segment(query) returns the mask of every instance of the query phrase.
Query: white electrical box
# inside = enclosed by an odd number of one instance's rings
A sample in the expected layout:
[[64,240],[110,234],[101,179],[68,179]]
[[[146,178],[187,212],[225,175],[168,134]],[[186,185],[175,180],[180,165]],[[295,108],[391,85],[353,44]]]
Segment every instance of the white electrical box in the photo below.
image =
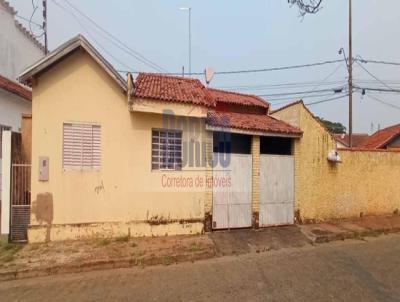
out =
[[39,156],[39,181],[48,181],[49,179],[49,157],[45,156],[41,156],[40,158]]

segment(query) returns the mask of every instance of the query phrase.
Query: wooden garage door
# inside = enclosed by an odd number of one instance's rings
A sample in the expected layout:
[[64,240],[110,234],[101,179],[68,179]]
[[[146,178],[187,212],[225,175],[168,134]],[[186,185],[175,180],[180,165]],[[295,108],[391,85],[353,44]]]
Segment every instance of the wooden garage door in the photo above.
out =
[[[214,161],[216,161],[213,171],[214,186],[213,189],[213,229],[241,228],[250,227],[252,222],[251,205],[252,175],[252,156],[247,154],[230,154],[214,153]],[[225,167],[221,165],[221,161],[218,160],[219,156],[230,156],[229,166]],[[224,186],[222,181],[229,182],[229,185]]]
[[260,155],[260,207],[259,220],[260,226],[286,225],[294,223],[294,156],[274,155]]

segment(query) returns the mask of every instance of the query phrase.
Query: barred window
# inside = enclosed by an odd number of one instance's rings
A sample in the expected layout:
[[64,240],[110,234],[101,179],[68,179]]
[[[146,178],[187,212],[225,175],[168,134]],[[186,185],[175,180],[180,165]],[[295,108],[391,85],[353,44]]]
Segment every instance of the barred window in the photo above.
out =
[[63,123],[63,169],[82,170],[99,170],[101,166],[101,125],[81,123]]
[[152,130],[152,170],[181,170],[182,166],[182,132],[174,130]]

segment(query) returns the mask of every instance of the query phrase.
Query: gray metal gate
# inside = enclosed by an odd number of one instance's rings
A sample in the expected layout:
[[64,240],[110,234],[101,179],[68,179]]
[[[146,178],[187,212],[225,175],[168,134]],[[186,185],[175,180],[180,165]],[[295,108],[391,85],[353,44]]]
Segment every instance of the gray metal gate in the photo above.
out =
[[31,186],[30,182],[31,176],[31,164],[12,164],[11,179],[11,198],[10,233],[10,240],[13,242],[27,242],[27,230],[30,222],[31,192]]
[[294,156],[274,155],[260,155],[260,207],[259,220],[260,226],[265,226],[288,225],[294,223],[294,202],[295,198],[294,193]]
[[[213,173],[213,229],[219,229],[242,228],[251,227],[252,219],[251,205],[252,183],[252,156],[247,154],[229,154],[230,158],[230,163],[228,167],[223,167],[220,162],[215,163]],[[218,154],[214,152],[214,160],[218,159]]]

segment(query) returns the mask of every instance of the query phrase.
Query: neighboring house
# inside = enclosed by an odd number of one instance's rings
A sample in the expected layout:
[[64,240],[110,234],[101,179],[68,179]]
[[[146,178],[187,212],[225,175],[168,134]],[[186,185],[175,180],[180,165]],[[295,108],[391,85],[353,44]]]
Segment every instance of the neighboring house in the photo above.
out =
[[138,75],[134,83],[125,81],[83,36],[78,36],[58,48],[23,73],[20,78],[33,86],[32,172],[32,204],[29,237],[30,242],[40,241],[128,235],[135,236],[200,233],[214,229],[264,226],[294,223],[294,174],[293,143],[303,135],[299,129],[268,115],[269,103],[255,96],[207,88],[197,79],[142,73]]
[[400,150],[400,124],[397,124],[377,131],[361,144],[359,146],[360,148],[369,149],[395,149]]
[[15,18],[17,12],[14,8],[10,6],[8,2],[4,0],[0,0],[0,29],[1,27],[0,36],[0,75],[13,80],[16,80],[19,74],[27,67],[45,55],[45,51],[44,46],[20,23]]
[[[3,142],[2,130],[10,130],[14,132],[20,132],[21,126],[21,119],[23,114],[31,114],[31,89],[23,86],[16,82],[18,76],[23,70],[36,61],[44,56],[45,50],[43,45],[20,23],[15,19],[17,12],[6,0],[0,0],[0,202],[2,198],[1,195],[3,184],[2,170],[3,160],[2,148]],[[8,178],[5,183],[9,182]]]
[[2,179],[6,174],[3,175],[3,151],[2,153],[3,145],[3,131],[10,130],[14,132],[20,132],[21,126],[22,114],[30,114],[32,105],[31,100],[32,96],[31,89],[24,86],[14,81],[8,79],[0,75],[0,209],[1,207],[3,184],[9,183],[9,179]]
[[[334,134],[334,138],[335,138],[337,144],[337,148],[348,148],[349,146],[349,135],[347,134]],[[352,145],[353,147],[357,147],[370,137],[368,136],[370,135],[363,133],[353,133],[352,136]]]

